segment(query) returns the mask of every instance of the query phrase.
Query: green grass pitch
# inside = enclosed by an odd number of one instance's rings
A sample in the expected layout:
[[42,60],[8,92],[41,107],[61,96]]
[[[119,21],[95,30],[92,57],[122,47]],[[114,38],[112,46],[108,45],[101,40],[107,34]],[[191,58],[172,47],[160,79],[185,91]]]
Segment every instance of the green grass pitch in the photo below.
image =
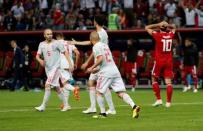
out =
[[[81,100],[78,102],[74,100],[72,94],[70,98],[70,103],[73,108],[69,111],[65,112],[61,112],[59,108],[60,102],[54,91],[52,91],[51,98],[45,111],[46,112],[38,112],[34,110],[34,107],[40,105],[43,97],[43,91],[38,93],[30,91],[31,92],[21,92],[23,91],[12,92],[4,91],[0,90],[0,131],[203,131],[203,91],[201,90],[195,94],[191,91],[184,93],[180,90],[174,90],[173,100],[173,104],[171,108],[166,108],[163,106],[154,108],[150,106],[155,101],[152,90],[137,90],[134,92],[128,92],[135,102],[141,106],[140,118],[134,119],[131,117],[132,113],[132,109],[121,100],[113,92],[113,100],[117,110],[117,114],[113,116],[109,116],[104,119],[93,119],[91,115],[82,114],[81,112],[89,105],[89,99],[88,92],[84,90],[81,93]],[[162,98],[165,103],[165,90],[162,90]]]

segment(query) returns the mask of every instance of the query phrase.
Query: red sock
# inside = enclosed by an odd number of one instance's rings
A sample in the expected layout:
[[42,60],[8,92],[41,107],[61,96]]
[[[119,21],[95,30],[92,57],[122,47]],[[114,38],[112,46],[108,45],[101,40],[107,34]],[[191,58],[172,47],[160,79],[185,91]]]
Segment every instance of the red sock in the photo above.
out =
[[157,82],[153,82],[155,83],[152,83],[153,90],[155,95],[158,101],[159,100],[161,99],[160,92],[159,84]]
[[167,102],[169,102],[170,104],[171,100],[173,91],[173,88],[171,84],[167,84],[166,86],[167,92]]

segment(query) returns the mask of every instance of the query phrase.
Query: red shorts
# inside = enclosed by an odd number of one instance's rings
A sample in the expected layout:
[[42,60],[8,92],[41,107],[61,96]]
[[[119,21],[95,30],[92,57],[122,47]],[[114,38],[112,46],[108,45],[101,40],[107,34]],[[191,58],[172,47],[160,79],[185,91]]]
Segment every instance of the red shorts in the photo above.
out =
[[173,76],[173,63],[174,62],[165,60],[163,61],[154,61],[154,65],[152,71],[152,76],[159,78],[161,75],[165,78],[173,78],[174,74]]
[[125,74],[131,74],[132,73],[132,69],[135,67],[134,63],[128,62],[126,62],[125,65]]
[[185,75],[190,74],[194,76],[197,75],[197,70],[196,66],[184,66],[183,70],[182,71],[183,74]]

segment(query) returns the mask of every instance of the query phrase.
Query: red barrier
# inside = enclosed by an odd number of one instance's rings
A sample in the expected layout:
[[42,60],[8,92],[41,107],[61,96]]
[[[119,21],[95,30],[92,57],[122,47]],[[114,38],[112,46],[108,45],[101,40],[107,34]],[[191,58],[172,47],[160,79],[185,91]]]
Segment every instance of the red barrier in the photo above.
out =
[[[11,35],[41,35],[43,32],[43,30],[39,31],[21,31],[5,32],[0,32],[0,36],[4,35],[8,35],[6,36]],[[123,30],[111,31],[107,31],[109,35],[110,34],[128,34],[141,33],[145,33],[147,32],[143,29],[135,29],[133,30]],[[92,30],[83,31],[67,30],[62,30],[58,31],[53,31],[56,32],[61,32],[65,34],[70,34],[74,35],[87,34],[91,32]],[[203,32],[203,28],[179,28],[178,27],[177,32]]]

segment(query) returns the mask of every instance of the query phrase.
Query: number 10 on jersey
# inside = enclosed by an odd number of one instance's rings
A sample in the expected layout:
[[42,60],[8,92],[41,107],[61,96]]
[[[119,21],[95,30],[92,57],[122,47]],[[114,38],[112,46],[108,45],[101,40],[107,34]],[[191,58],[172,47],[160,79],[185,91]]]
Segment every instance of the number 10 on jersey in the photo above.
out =
[[163,44],[163,51],[166,52],[170,52],[172,47],[172,39],[163,39],[161,40]]

